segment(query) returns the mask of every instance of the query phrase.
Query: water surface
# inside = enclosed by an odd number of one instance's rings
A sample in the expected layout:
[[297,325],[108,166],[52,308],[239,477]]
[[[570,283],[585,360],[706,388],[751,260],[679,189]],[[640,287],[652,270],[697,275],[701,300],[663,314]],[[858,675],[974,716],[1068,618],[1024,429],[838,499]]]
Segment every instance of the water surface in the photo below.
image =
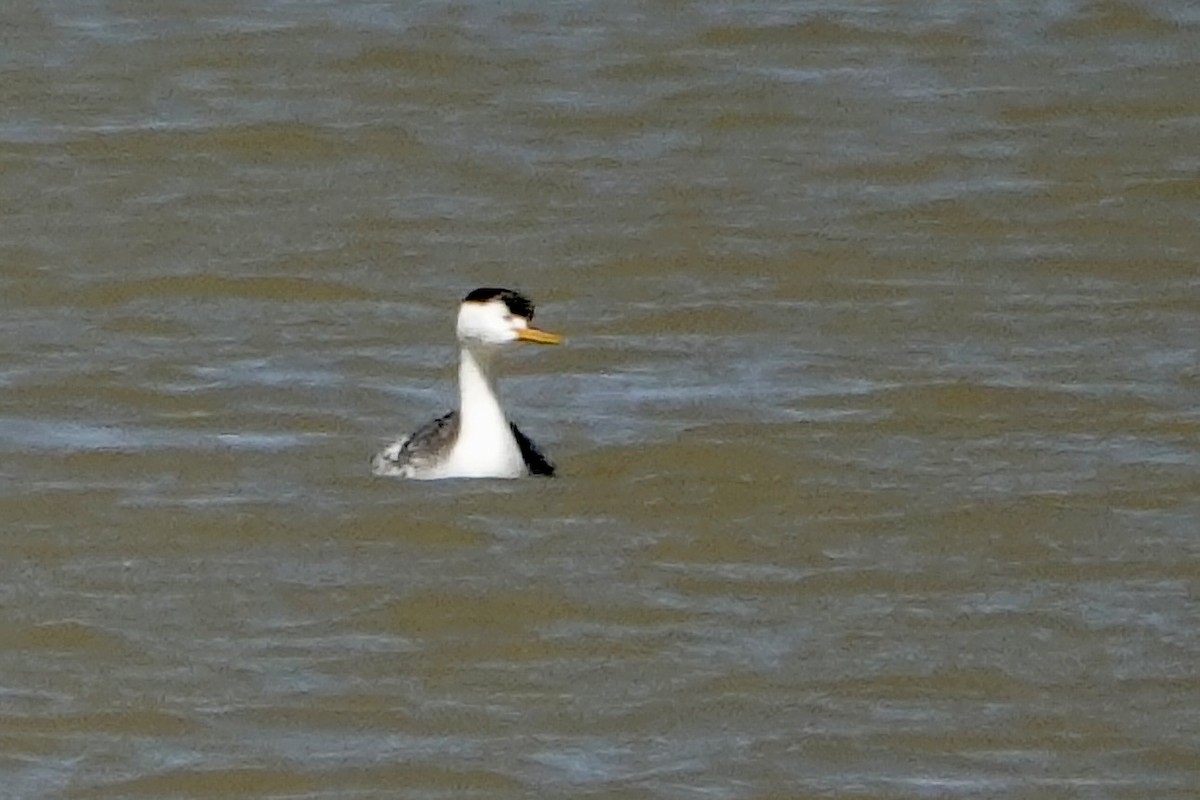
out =
[[[225,1],[218,3],[25,3],[11,12],[2,57],[0,292],[0,766],[5,792],[17,798],[236,797],[1193,797],[1199,785],[1200,365],[1200,160],[1197,156],[1199,14],[1187,3],[753,3],[374,4]],[[453,404],[452,314],[459,297],[478,285],[513,285],[538,301],[538,323],[567,336],[567,347],[513,353],[504,390],[515,420],[560,463],[556,481],[407,483],[371,477],[367,460],[381,443]]]

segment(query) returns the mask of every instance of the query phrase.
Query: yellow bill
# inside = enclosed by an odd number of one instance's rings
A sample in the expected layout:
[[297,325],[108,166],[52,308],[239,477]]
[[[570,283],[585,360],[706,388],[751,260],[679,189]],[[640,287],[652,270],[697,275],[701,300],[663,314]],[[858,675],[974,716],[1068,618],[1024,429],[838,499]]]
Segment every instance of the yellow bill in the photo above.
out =
[[562,336],[535,328],[524,328],[518,330],[517,335],[518,340],[531,343],[556,345],[562,343]]

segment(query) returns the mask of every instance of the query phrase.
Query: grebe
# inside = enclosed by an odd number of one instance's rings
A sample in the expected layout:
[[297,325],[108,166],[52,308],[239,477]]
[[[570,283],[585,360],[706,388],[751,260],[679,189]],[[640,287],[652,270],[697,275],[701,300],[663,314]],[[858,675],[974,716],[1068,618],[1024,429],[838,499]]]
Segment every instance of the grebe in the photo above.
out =
[[460,408],[431,421],[408,436],[395,441],[372,459],[374,474],[419,479],[464,478],[515,478],[527,475],[553,476],[556,468],[527,436],[508,420],[497,396],[494,369],[501,349],[514,342],[559,344],[562,337],[531,326],[535,306],[526,298],[513,290],[487,287],[474,290],[465,297],[459,308],[456,331],[460,349],[459,380]]

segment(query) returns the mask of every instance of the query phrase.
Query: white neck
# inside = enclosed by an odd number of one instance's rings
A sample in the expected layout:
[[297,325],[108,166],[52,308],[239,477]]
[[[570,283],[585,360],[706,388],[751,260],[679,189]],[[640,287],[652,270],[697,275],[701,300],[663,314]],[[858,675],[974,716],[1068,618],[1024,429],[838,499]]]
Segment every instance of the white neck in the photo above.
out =
[[525,473],[526,468],[500,403],[492,370],[493,361],[491,352],[463,347],[460,354],[459,377],[460,405],[460,427],[449,465],[454,473],[461,476],[492,477],[516,477]]
[[460,353],[459,376],[460,408],[460,437],[476,434],[480,431],[501,427],[507,430],[507,422],[500,403],[492,370],[493,359],[490,353],[474,351],[464,346]]

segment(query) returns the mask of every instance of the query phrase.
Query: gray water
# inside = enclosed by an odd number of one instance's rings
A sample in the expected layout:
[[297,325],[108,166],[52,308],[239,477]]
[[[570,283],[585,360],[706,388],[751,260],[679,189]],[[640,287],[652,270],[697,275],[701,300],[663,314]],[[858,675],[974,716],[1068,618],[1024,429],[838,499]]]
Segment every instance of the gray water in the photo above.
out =
[[[6,10],[0,53],[0,753],[0,798],[652,797],[656,798],[1193,797],[1200,793],[1200,405],[1200,153],[1200,14],[1193,3],[337,3],[224,1],[203,3],[27,2]],[[560,465],[557,480],[409,483],[370,476],[371,453],[454,404],[453,312],[460,297],[482,284],[518,287],[538,302],[538,325],[565,335],[566,346],[513,352],[503,389],[513,417]]]

